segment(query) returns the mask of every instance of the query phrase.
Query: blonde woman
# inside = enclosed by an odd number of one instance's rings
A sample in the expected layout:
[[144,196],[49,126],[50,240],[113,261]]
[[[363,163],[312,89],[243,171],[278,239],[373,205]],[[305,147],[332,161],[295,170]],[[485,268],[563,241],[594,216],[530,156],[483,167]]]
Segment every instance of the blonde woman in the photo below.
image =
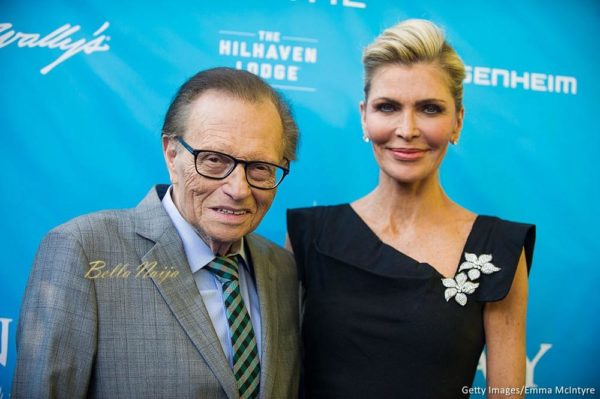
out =
[[535,237],[535,226],[505,221],[496,217],[478,215],[454,202],[446,195],[440,184],[439,169],[449,145],[458,143],[463,125],[464,110],[462,106],[464,65],[437,26],[426,20],[408,20],[386,30],[364,51],[365,95],[360,110],[365,141],[370,142],[379,168],[379,183],[371,193],[350,204],[290,210],[288,214],[289,243],[294,252],[304,293],[303,331],[305,392],[308,398],[454,398],[468,396],[482,348],[487,347],[487,385],[500,388],[521,388],[525,382],[525,329],[528,270],[531,264]]

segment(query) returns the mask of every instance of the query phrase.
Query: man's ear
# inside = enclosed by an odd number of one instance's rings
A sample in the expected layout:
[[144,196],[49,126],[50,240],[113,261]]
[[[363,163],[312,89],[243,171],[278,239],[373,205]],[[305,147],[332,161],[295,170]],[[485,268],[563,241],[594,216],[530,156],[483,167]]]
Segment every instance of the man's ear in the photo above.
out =
[[174,138],[167,136],[163,136],[162,139],[163,154],[168,171],[170,178],[172,184],[176,184],[177,177],[175,161],[178,153],[178,144]]

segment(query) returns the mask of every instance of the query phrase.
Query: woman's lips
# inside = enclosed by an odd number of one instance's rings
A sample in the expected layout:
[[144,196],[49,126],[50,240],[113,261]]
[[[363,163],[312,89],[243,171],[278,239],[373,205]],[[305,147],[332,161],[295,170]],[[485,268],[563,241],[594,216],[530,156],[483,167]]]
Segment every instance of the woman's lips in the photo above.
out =
[[427,151],[426,149],[408,148],[389,148],[392,154],[396,159],[404,161],[414,161],[420,159],[425,155]]

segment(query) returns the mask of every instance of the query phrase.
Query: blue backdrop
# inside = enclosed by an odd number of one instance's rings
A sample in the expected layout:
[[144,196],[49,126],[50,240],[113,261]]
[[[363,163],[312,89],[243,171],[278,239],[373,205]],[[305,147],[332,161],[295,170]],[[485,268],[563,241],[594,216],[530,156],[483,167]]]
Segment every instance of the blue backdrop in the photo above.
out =
[[[100,0],[27,2],[12,0],[0,4],[0,129],[3,141],[0,147],[2,251],[5,255],[0,270],[0,399],[9,397],[15,358],[15,336],[21,298],[39,240],[49,229],[75,216],[102,209],[134,207],[153,184],[168,181],[159,140],[162,120],[171,98],[181,83],[198,70],[222,65],[248,69],[266,78],[290,99],[302,133],[299,157],[258,232],[282,244],[285,233],[285,208],[350,201],[368,193],[376,183],[377,174],[370,147],[361,140],[358,106],[362,93],[361,51],[382,29],[408,17],[429,18],[442,26],[469,68],[465,89],[465,124],[460,144],[451,148],[442,169],[443,186],[453,199],[475,212],[538,224],[538,239],[530,283],[527,344],[529,388],[552,388],[557,396],[561,387],[599,387],[598,371],[600,320],[598,313],[600,271],[596,253],[600,172],[596,153],[600,148],[600,134],[594,114],[600,100],[598,41],[600,5],[597,1],[479,1],[309,0],[166,2]],[[477,372],[476,384],[483,384],[484,368]]]

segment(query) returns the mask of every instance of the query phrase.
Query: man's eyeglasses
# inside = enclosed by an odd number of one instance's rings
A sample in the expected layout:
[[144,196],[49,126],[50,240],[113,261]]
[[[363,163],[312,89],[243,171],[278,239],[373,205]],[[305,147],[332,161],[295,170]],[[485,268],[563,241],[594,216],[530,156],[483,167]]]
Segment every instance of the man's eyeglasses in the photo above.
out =
[[289,168],[283,167],[272,163],[260,161],[247,161],[241,160],[220,152],[207,150],[198,150],[193,148],[183,140],[182,136],[178,136],[177,139],[185,149],[194,155],[195,167],[198,174],[209,179],[219,180],[224,179],[232,173],[238,164],[243,164],[247,181],[250,186],[258,189],[269,190],[277,187],[289,172]]

